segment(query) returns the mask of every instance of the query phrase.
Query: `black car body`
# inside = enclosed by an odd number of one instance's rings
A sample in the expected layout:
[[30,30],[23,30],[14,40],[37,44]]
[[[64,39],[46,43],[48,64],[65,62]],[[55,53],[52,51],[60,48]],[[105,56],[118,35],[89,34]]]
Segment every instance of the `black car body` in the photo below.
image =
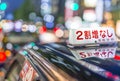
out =
[[[63,43],[64,44],[59,44],[53,43],[41,45],[36,43],[31,43],[27,45],[15,56],[14,61],[11,65],[11,67],[8,71],[5,77],[5,80],[10,81],[120,81],[120,62],[115,60],[115,53],[117,48],[116,46],[110,47],[82,47],[72,48]],[[109,56],[104,52],[106,52],[112,55],[110,57],[106,57]],[[101,57],[97,54],[98,52],[101,53]],[[88,56],[85,58],[86,54]],[[119,55],[118,53],[120,52],[117,52],[118,56]],[[25,69],[28,68],[28,71]],[[112,54],[111,52],[112,50]]]

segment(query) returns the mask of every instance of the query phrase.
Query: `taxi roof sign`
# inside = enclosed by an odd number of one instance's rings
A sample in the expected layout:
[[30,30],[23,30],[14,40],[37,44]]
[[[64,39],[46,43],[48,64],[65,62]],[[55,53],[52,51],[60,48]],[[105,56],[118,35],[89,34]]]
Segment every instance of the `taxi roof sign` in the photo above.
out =
[[78,60],[87,58],[96,57],[103,59],[110,58],[114,58],[115,56],[116,51],[117,47],[113,46],[114,47],[106,47],[92,48],[78,49],[70,49],[70,50],[76,59],[78,59]]
[[76,45],[82,45],[97,44],[103,44],[116,43],[116,38],[115,33],[113,28],[109,27],[95,27],[97,28],[93,27],[95,28],[86,28],[72,29],[69,30],[69,44]]

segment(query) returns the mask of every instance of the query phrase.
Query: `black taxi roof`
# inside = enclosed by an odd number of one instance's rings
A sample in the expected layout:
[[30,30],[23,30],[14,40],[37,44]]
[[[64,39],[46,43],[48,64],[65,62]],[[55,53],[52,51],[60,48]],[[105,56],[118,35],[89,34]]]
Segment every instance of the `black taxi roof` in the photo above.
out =
[[[56,66],[60,68],[72,76],[75,77],[79,78],[78,75],[81,75],[79,69],[80,71],[81,69],[86,72],[81,72],[83,73],[82,76],[85,78],[92,74],[92,76],[96,77],[101,81],[101,80],[104,81],[108,80],[111,81],[115,81],[113,80],[119,81],[120,79],[120,72],[119,67],[120,69],[120,63],[118,57],[120,52],[118,50],[119,47],[115,46],[117,45],[111,46],[106,46],[88,47],[79,47],[73,48],[66,45],[68,44],[64,43],[52,43],[46,44],[40,45],[42,44],[35,43],[31,42],[33,43],[28,44],[28,48],[27,50],[27,46],[24,50],[28,51],[30,55],[29,54],[27,58],[29,59],[33,58],[39,60],[41,58],[42,60],[41,56],[46,59],[48,60]],[[34,46],[36,46],[39,48],[37,49],[33,49],[35,48]],[[91,81],[95,81],[97,79],[95,78]],[[102,78],[98,77],[99,74]],[[117,59],[115,58],[117,55]],[[31,54],[32,56],[32,57],[30,56]],[[84,73],[85,76],[83,76]],[[86,81],[88,79],[84,80]],[[32,46],[30,46],[31,44]],[[28,60],[30,61],[32,60]],[[105,79],[102,79],[103,78]],[[109,79],[106,79],[107,78]]]
[[[87,47],[78,47],[80,46],[73,48],[72,46],[72,48],[64,44],[60,44],[50,43],[52,44],[47,44],[45,45],[51,49],[53,48],[60,52],[62,52],[62,53],[67,55],[67,56],[71,57],[71,56],[79,62],[80,60],[81,62],[81,60],[91,64],[93,64],[100,67],[110,71],[115,74],[119,75],[120,77],[120,68],[119,70],[120,66],[120,52],[119,48],[120,49],[118,45],[114,44],[116,45],[103,45],[99,46]],[[84,65],[86,65],[85,63]]]

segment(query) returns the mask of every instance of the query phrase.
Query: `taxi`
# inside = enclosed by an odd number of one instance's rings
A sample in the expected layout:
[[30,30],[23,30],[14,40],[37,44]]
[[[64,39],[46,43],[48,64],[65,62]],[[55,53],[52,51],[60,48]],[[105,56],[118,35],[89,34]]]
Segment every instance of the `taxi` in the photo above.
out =
[[[94,57],[93,61],[89,62],[87,60],[83,60],[86,58],[82,56],[82,58],[79,57],[79,58],[74,55],[73,51],[75,51],[78,49],[68,49],[69,47],[62,45],[64,44],[59,44],[55,43],[47,44],[42,45],[34,43],[31,43],[25,47],[14,57],[14,61],[11,65],[10,69],[6,72],[5,81],[118,81],[120,80],[118,71],[114,73],[114,71],[112,74],[112,70],[100,66],[100,62],[102,64],[103,59],[96,61],[95,61],[95,57],[97,60],[97,56],[91,55],[92,56],[90,57]],[[120,67],[116,65],[114,65],[115,68],[113,69],[117,69]],[[92,51],[88,50],[87,52],[89,53]],[[106,48],[110,50],[113,48]],[[84,51],[83,49],[81,50],[85,52],[86,48]],[[109,65],[106,65],[106,67],[109,67]],[[95,64],[91,62],[95,62],[96,64]],[[112,57],[111,55],[111,59],[112,61]],[[96,49],[91,48],[94,50]],[[116,54],[113,54],[113,55],[114,56]],[[88,58],[91,58],[89,57],[85,57]],[[113,51],[111,52],[115,53]],[[59,47],[59,51],[58,49]],[[94,52],[93,50],[92,52]],[[106,58],[107,60],[107,57]]]
[[[69,38],[69,40],[68,44],[64,43],[56,43],[42,44],[32,42],[24,46],[14,58],[14,62],[11,64],[11,68],[7,71],[5,77],[5,81],[120,81],[120,53],[119,48],[116,44],[114,33],[112,29],[110,28],[103,29],[105,28],[98,30],[99,29],[71,30],[70,31],[70,37],[72,34],[72,37]],[[101,37],[102,35],[101,39],[98,39],[100,35]],[[105,45],[109,42],[111,44],[107,45]],[[83,34],[87,36],[86,37],[82,36]],[[86,31],[90,31],[88,33],[84,32]],[[91,33],[94,33],[95,31],[96,33],[91,35]],[[103,31],[103,33],[99,33],[102,31]],[[82,40],[85,39],[87,40]],[[84,47],[83,45],[84,43]]]

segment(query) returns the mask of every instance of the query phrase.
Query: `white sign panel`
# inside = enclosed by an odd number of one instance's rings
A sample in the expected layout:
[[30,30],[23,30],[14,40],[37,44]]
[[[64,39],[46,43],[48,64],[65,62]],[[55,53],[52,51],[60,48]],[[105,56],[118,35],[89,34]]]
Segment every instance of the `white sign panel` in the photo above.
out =
[[37,72],[36,72],[29,62],[26,60],[22,69],[20,73],[20,78],[22,78],[22,81],[33,81],[34,79],[34,77],[35,79],[37,75],[38,76]]
[[110,28],[106,27],[98,27],[94,28],[84,28],[74,29],[70,29],[69,34],[69,44],[75,45],[79,45],[92,44],[102,44],[111,43],[115,43],[116,41],[116,39],[114,29],[109,27]]
[[79,59],[83,59],[92,57],[96,57],[104,59],[107,58],[114,58],[116,52],[116,48],[118,47],[105,47],[107,48],[102,47],[104,48],[90,49],[80,49],[82,50],[76,49],[77,50],[73,49],[75,50],[71,50],[72,54],[76,57],[75,58],[79,60]]

